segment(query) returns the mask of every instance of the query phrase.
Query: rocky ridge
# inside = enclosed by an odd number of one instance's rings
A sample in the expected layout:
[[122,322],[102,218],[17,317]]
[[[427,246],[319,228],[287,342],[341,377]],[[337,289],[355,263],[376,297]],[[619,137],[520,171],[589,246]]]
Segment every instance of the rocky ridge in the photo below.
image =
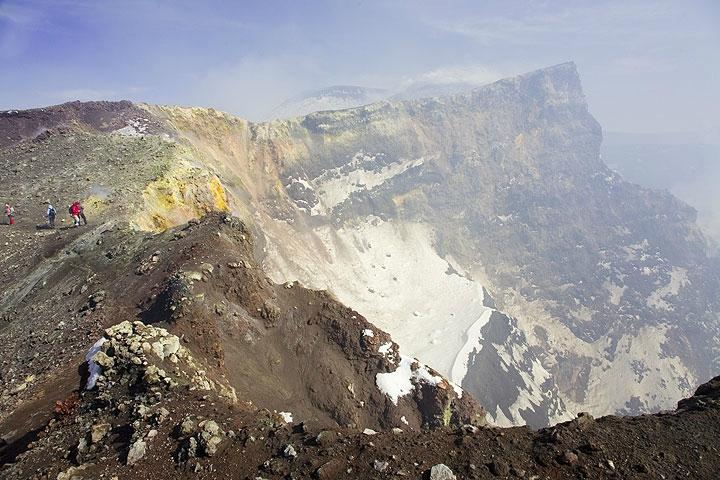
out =
[[[91,357],[107,366],[97,386],[57,405],[54,418],[36,434],[26,450],[0,473],[3,478],[56,478],[62,480],[92,478],[315,478],[319,479],[408,477],[433,479],[542,478],[711,478],[720,466],[718,446],[713,440],[720,431],[720,376],[699,388],[694,396],[680,402],[676,411],[632,418],[606,417],[597,420],[585,412],[572,421],[534,432],[525,427],[505,429],[464,426],[451,429],[419,431],[405,427],[384,431],[324,428],[311,421],[291,424],[285,416],[238,402],[227,396],[220,396],[209,379],[191,380],[183,368],[194,361],[180,348],[178,360],[156,379],[159,347],[142,348],[144,341],[159,339],[173,350],[176,338],[159,328],[138,323],[124,322],[107,330],[106,336],[121,350],[107,349],[113,356],[98,351]],[[135,352],[146,350],[148,365],[137,364]]]
[[[2,331],[4,372],[23,372],[16,376],[4,375],[0,422],[4,442],[0,450],[4,463],[14,463],[7,473],[9,479],[28,468],[31,456],[25,452],[43,452],[36,443],[40,431],[59,417],[81,411],[84,419],[72,421],[71,434],[76,437],[61,455],[57,436],[50,436],[40,464],[53,466],[49,470],[89,468],[100,458],[109,460],[107,448],[97,442],[114,431],[113,447],[124,463],[134,465],[143,458],[162,422],[153,415],[171,409],[163,405],[212,396],[215,402],[256,415],[260,405],[285,423],[305,421],[331,427],[375,431],[397,427],[415,429],[485,423],[485,411],[470,397],[421,363],[403,357],[390,337],[323,292],[313,292],[292,284],[276,285],[266,279],[253,260],[251,236],[239,220],[220,212],[157,236],[105,224],[66,239],[64,230],[40,242],[73,241],[74,254],[61,250],[55,258],[31,267],[18,281],[17,290],[5,298],[15,317]],[[212,454],[228,428],[196,419],[204,405],[186,412],[198,430],[184,436],[181,457]],[[20,292],[31,295],[39,274],[60,284],[75,281],[83,286],[48,290],[31,304]],[[40,333],[49,327],[54,341],[37,344],[26,342],[28,329]],[[69,321],[53,325],[53,311],[75,312]],[[126,424],[111,428],[112,419],[126,416]],[[98,269],[96,274],[76,270],[79,258],[85,269]],[[132,311],[134,321],[113,322]],[[85,424],[86,435],[75,428]]]

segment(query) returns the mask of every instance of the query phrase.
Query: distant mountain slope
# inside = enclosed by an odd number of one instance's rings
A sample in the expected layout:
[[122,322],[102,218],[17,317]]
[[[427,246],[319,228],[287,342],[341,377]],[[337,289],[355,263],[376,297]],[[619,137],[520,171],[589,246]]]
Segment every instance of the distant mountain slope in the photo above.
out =
[[432,82],[414,82],[403,88],[397,90],[370,88],[355,86],[334,86],[306,92],[287,100],[280,105],[274,108],[268,116],[269,119],[278,119],[302,116],[321,111],[340,110],[368,105],[380,101],[394,101],[413,100],[424,98],[446,96],[467,92],[480,85],[467,82],[448,82],[442,83]]
[[287,100],[272,110],[269,118],[287,118],[305,115],[316,111],[339,110],[370,104],[388,97],[389,93],[387,90],[354,86],[333,86],[325,88],[306,92]]
[[449,96],[468,92],[475,88],[479,88],[480,84],[465,82],[415,82],[393,94],[390,99],[394,101],[411,100],[434,97]]

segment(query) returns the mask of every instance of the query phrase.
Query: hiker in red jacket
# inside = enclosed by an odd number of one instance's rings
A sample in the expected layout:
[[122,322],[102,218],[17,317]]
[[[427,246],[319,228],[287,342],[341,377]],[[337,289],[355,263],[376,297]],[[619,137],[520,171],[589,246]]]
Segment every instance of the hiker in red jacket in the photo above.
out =
[[8,218],[8,221],[9,225],[14,225],[14,220],[15,212],[14,207],[13,207],[7,203],[5,205],[4,211],[5,209],[5,214]]
[[78,201],[76,201],[72,203],[72,204],[69,208],[69,212],[71,215],[74,221],[74,227],[78,227],[81,225],[80,222],[80,212],[81,210],[80,205]]

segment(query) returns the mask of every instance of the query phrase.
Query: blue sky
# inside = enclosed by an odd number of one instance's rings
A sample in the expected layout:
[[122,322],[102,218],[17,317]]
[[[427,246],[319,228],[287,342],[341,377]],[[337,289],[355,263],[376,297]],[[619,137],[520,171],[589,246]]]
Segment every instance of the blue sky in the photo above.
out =
[[287,98],[305,90],[338,84],[393,88],[418,82],[466,79],[483,82],[570,60],[577,62],[591,110],[607,130],[638,132],[689,132],[715,140],[720,134],[720,1],[526,1],[337,1],[184,1],[0,0],[0,109],[42,106],[77,99],[118,99],[186,105],[211,106],[256,120]]

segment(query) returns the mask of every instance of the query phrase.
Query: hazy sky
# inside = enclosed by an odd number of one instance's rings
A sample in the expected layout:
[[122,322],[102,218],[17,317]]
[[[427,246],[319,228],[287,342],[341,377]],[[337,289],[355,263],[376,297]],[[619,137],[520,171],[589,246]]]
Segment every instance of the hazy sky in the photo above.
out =
[[570,60],[577,62],[591,110],[607,130],[638,132],[696,132],[706,135],[720,136],[720,1],[525,1],[337,1],[183,1],[0,0],[0,109],[25,108],[78,99],[126,99],[156,103],[211,106],[257,120],[282,101],[304,90],[339,84],[392,88],[423,81],[470,80],[483,82]]

